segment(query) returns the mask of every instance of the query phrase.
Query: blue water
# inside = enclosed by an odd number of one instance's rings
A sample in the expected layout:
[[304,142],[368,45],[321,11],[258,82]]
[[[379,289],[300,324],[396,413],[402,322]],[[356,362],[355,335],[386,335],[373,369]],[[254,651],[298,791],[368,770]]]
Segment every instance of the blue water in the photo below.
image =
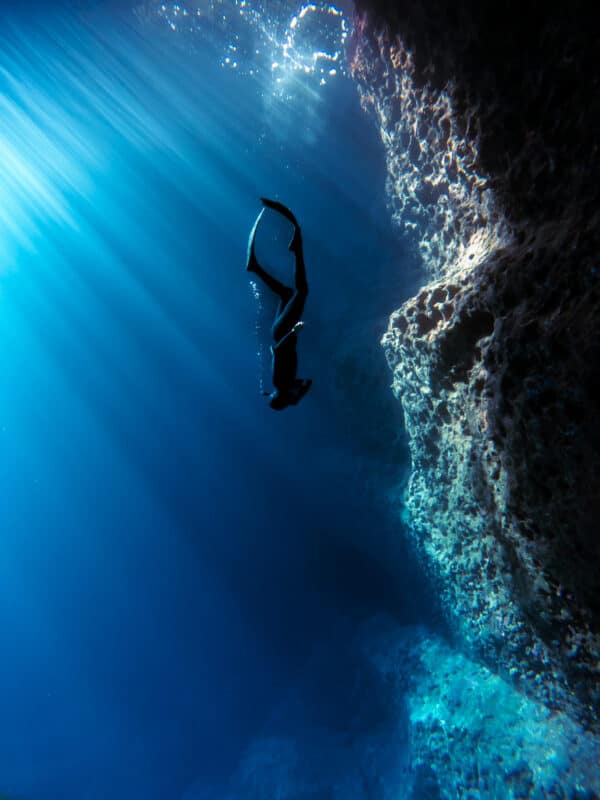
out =
[[[294,687],[329,720],[344,712],[327,707],[333,673],[343,668],[343,646],[333,647],[307,683],[306,667],[327,642],[345,642],[360,621],[383,610],[403,621],[428,620],[432,612],[424,584],[387,515],[382,489],[400,476],[407,463],[399,418],[378,340],[389,314],[412,289],[385,205],[383,153],[373,124],[360,108],[354,85],[342,76],[322,87],[294,78],[284,99],[271,99],[273,75],[223,69],[216,45],[170,37],[162,19],[143,26],[126,4],[71,8],[48,3],[20,14],[4,12],[0,40],[0,526],[0,793],[34,800],[180,798],[191,784],[222,785],[283,699]],[[260,397],[255,305],[244,270],[246,239],[263,195],[278,197],[293,209],[302,223],[310,289],[300,347],[300,374],[315,383],[301,405],[276,415]],[[270,219],[259,243],[266,262],[281,270],[286,228]]]

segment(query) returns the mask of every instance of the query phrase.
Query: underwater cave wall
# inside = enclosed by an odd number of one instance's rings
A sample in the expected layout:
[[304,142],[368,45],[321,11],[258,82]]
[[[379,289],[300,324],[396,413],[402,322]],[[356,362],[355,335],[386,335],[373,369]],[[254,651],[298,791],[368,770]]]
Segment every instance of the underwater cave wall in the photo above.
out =
[[374,115],[387,154],[389,200],[395,221],[422,262],[425,286],[392,315],[382,343],[393,375],[393,391],[402,404],[413,464],[405,496],[409,530],[434,578],[455,631],[469,651],[548,706],[566,711],[595,726],[600,698],[600,596],[598,592],[600,495],[600,395],[596,373],[600,364],[599,162],[596,135],[600,127],[600,96],[593,24],[582,2],[551,14],[532,2],[500,4],[425,2],[359,2],[349,59],[364,107]]

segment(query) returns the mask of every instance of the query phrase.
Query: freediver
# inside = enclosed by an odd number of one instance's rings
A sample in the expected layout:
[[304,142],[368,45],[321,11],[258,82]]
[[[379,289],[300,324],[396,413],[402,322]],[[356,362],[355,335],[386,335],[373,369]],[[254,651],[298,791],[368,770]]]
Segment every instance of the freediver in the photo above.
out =
[[282,410],[290,405],[296,405],[308,391],[313,383],[311,379],[297,379],[297,332],[303,325],[301,318],[308,292],[301,232],[300,227],[293,213],[284,205],[277,201],[261,198],[263,205],[283,215],[294,227],[293,235],[288,249],[295,255],[294,288],[288,287],[269,274],[259,263],[255,254],[255,236],[265,208],[259,214],[249,235],[246,270],[255,273],[280,299],[274,322],[271,329],[274,343],[271,347],[273,392],[264,394],[269,395],[269,406],[275,410]]

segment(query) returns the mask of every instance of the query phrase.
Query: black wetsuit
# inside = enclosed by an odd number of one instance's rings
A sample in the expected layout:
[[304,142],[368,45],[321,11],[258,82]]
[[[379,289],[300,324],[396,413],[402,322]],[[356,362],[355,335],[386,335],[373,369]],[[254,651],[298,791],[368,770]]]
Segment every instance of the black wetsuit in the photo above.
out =
[[297,220],[289,209],[280,203],[262,198],[264,205],[277,211],[287,218],[294,226],[294,232],[289,248],[295,255],[294,288],[286,286],[264,270],[256,258],[254,251],[254,239],[262,211],[251,232],[249,241],[247,269],[260,277],[267,287],[279,296],[280,302],[272,329],[274,343],[271,347],[273,366],[272,380],[275,391],[271,395],[271,407],[278,409],[297,403],[310,388],[311,380],[299,380],[296,375],[298,362],[296,349],[297,343],[297,329],[301,323],[301,318],[308,293],[308,287],[303,253],[301,232]]

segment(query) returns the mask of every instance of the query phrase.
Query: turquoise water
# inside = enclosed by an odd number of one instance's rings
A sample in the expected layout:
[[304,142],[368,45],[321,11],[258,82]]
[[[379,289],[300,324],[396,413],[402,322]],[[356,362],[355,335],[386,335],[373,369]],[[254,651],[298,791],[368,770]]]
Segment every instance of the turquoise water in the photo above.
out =
[[[349,693],[371,691],[344,685],[347,649],[359,622],[384,611],[404,622],[428,621],[433,613],[425,584],[386,517],[382,490],[401,476],[407,458],[387,367],[377,344],[389,313],[406,297],[415,281],[390,225],[384,197],[385,167],[375,127],[360,108],[355,88],[339,66],[311,71],[313,48],[329,46],[341,32],[338,14],[314,17],[282,67],[274,67],[269,45],[282,56],[280,37],[297,10],[293,4],[270,4],[272,19],[260,7],[251,25],[229,17],[226,26],[214,14],[249,5],[204,3],[204,25],[185,31],[159,5],[85,4],[77,7],[50,4],[4,11],[0,47],[0,525],[0,709],[0,794],[43,800],[199,797],[226,784],[243,754],[292,694],[289,728],[302,729],[306,708],[326,733],[349,725]],[[300,374],[315,382],[301,405],[277,416],[260,395],[256,307],[244,270],[246,239],[263,195],[277,197],[293,209],[303,225],[310,290],[300,348]],[[271,218],[259,238],[260,256],[284,277],[287,229]],[[236,52],[237,66],[224,62]]]

